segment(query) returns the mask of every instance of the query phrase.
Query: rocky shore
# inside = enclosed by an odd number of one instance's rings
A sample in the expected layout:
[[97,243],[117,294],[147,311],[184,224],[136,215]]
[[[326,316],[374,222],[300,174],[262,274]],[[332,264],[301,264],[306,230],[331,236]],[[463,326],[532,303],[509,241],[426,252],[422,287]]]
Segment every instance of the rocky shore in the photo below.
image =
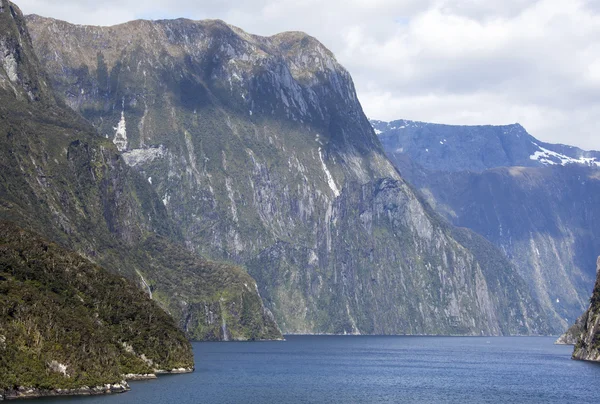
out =
[[597,362],[600,362],[600,256],[597,262],[597,271],[598,275],[597,279],[590,303],[590,307],[582,317],[582,327],[579,339],[576,343],[572,358],[574,359]]
[[178,369],[164,370],[155,370],[155,374],[157,375],[170,374],[179,374],[192,373],[194,370],[194,368],[176,368]]
[[79,396],[96,395],[122,393],[130,390],[129,384],[124,380],[118,383],[92,387],[84,386],[74,389],[40,389],[21,386],[17,389],[11,390],[7,390],[0,392],[0,401],[6,400],[21,399],[48,397],[73,396]]
[[124,375],[124,379],[128,381],[152,380],[157,378],[156,374],[152,373],[148,374],[128,374]]
[[0,391],[0,401],[9,400],[48,397],[73,396],[80,396],[110,394],[123,393],[129,391],[130,387],[127,381],[136,381],[157,379],[158,375],[173,374],[184,374],[193,372],[195,368],[178,368],[169,370],[155,370],[154,373],[142,374],[126,374],[122,376],[124,380],[118,383],[92,387],[84,386],[74,389],[43,389],[21,386],[16,389]]
[[582,332],[585,325],[585,314],[578,318],[574,324],[563,334],[555,341],[555,345],[576,345],[577,342]]

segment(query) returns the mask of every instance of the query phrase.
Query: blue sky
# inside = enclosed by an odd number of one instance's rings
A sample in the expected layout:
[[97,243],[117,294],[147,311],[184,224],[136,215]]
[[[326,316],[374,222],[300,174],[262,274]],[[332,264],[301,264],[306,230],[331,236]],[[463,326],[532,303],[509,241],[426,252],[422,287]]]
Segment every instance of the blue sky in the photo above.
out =
[[110,25],[138,18],[154,19],[184,17],[195,19],[218,18],[254,34],[269,35],[282,31],[299,30],[313,35],[334,52],[337,58],[352,74],[364,109],[369,117],[384,120],[403,118],[452,124],[505,124],[519,122],[533,135],[545,141],[565,143],[591,149],[600,149],[600,40],[600,1],[590,0],[331,0],[172,0],[168,1],[152,0],[15,0],[25,13],[33,13],[83,24]]

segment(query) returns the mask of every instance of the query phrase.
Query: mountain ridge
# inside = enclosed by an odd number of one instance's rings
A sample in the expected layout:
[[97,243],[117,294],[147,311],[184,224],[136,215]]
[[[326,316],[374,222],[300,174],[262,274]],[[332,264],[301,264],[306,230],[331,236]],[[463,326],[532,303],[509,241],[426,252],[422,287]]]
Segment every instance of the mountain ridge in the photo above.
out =
[[539,167],[551,165],[563,165],[576,164],[587,166],[600,167],[600,152],[583,150],[573,146],[543,142],[530,135],[520,124],[500,125],[448,125],[406,120],[399,120],[388,122],[373,120],[371,122],[387,152],[391,156],[403,150],[425,168],[438,171],[474,171],[479,172],[497,167],[510,166]]

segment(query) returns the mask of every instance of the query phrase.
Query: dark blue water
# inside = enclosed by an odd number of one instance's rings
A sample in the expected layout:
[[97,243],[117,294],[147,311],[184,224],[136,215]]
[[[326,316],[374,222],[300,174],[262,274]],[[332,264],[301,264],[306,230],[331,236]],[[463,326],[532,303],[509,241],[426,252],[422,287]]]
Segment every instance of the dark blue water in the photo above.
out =
[[464,337],[304,336],[289,336],[287,342],[233,343],[194,343],[197,369],[193,374],[160,377],[156,381],[131,382],[132,391],[121,395],[67,399],[43,399],[35,402],[54,403],[59,402],[93,404],[144,403],[399,403],[600,403],[600,365],[570,360],[572,347],[553,345],[554,338],[542,337],[472,338]]

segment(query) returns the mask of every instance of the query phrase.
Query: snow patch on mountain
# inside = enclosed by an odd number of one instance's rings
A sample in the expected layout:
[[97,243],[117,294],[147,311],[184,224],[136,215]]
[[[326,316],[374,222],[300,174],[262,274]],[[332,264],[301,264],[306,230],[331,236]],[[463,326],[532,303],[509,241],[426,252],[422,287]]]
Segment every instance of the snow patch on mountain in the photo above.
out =
[[577,164],[589,166],[593,166],[600,167],[600,162],[595,158],[585,158],[587,157],[574,158],[555,152],[540,146],[534,143],[533,144],[540,149],[530,156],[530,160],[536,160],[543,164],[548,165],[560,165]]
[[166,148],[162,144],[158,147],[145,148],[139,149],[135,149],[123,152],[122,156],[126,164],[132,167],[155,160],[155,159],[164,157],[166,153]]
[[123,110],[122,112],[121,118],[118,124],[114,129],[115,131],[115,135],[113,141],[119,151],[123,151],[127,150],[128,142],[126,131],[126,122]]

